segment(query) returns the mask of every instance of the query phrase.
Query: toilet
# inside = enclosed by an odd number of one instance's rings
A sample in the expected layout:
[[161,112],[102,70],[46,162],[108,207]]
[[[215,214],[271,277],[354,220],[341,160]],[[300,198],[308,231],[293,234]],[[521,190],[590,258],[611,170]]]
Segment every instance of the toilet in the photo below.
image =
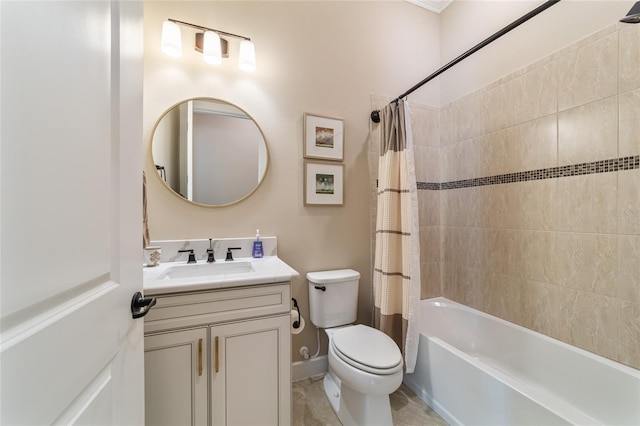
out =
[[309,287],[310,320],[316,327],[324,329],[329,339],[328,360],[329,370],[324,379],[324,389],[332,408],[343,425],[392,425],[392,419],[389,395],[400,387],[403,377],[403,360],[401,352],[395,342],[383,332],[361,324],[353,325],[357,316],[357,304],[360,273],[350,269],[311,272],[306,275]]

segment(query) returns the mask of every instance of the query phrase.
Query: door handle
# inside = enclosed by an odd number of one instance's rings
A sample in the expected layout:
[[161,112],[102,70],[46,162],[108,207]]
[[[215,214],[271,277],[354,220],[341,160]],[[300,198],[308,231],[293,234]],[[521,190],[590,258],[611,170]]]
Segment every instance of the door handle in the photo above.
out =
[[131,303],[131,307],[132,317],[135,319],[140,318],[145,316],[151,308],[155,305],[157,301],[155,297],[144,298],[141,292],[136,292],[133,297]]

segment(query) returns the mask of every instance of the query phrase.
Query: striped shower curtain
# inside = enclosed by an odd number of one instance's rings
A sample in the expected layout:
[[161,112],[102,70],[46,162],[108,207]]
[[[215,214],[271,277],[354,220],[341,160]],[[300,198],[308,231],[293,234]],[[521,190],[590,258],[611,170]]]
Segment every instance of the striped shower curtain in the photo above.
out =
[[393,338],[401,349],[405,360],[405,371],[409,373],[413,372],[417,356],[420,289],[420,265],[417,188],[416,183],[409,105],[403,100],[389,104],[381,112],[381,140],[378,173],[378,183],[375,258],[373,279],[374,291],[374,326]]

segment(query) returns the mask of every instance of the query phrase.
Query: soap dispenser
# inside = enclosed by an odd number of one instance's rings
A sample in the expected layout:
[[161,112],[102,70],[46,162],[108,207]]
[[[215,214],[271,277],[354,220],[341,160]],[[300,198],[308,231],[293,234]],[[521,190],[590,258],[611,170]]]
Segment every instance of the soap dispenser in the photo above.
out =
[[259,229],[257,229],[256,232],[256,238],[253,244],[252,257],[255,258],[262,258],[263,256],[263,247],[261,239],[260,241],[260,236]]

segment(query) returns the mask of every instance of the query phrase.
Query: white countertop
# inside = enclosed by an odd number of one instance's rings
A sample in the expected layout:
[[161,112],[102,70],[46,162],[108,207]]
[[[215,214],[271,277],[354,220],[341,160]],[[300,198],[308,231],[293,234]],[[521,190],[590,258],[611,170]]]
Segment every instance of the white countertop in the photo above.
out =
[[[266,256],[260,259],[250,258],[237,258],[232,262],[250,262],[253,268],[252,272],[245,272],[172,279],[162,278],[163,273],[169,268],[183,266],[189,266],[186,261],[182,262],[169,262],[161,263],[155,267],[143,267],[143,287],[145,296],[191,291],[198,291],[225,288],[232,288],[251,285],[284,282],[299,277],[299,273],[276,256]],[[205,261],[198,261],[198,265],[207,263]],[[222,264],[226,261],[216,261]]]

